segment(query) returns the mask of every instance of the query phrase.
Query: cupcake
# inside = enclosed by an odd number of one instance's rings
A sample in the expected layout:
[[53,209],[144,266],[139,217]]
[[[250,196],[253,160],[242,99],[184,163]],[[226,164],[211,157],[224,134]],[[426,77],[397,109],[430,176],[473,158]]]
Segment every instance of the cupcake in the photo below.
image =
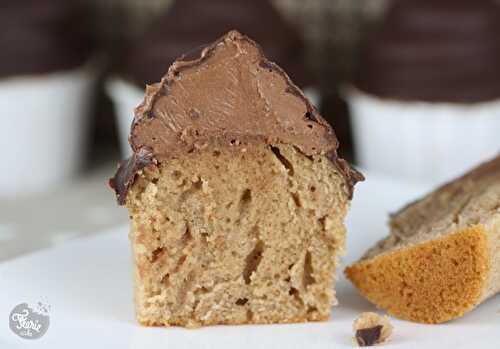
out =
[[414,180],[435,183],[452,178],[475,164],[496,154],[500,149],[500,42],[500,6],[493,0],[400,0],[392,3],[378,30],[368,38],[361,52],[357,77],[346,93],[351,112],[357,156],[360,166],[370,171],[377,171]]
[[124,63],[118,74],[110,80],[108,90],[115,104],[124,155],[130,155],[128,139],[134,108],[142,101],[145,85],[156,83],[172,63],[180,56],[196,47],[200,49],[207,42],[211,42],[215,37],[219,37],[230,30],[235,29],[259,42],[269,59],[277,63],[287,72],[296,84],[303,88],[314,103],[319,104],[319,95],[316,89],[312,88],[315,82],[305,67],[303,42],[295,29],[286,22],[269,0],[254,1],[240,0],[213,0],[209,1],[191,0],[174,1],[174,3],[130,48]]
[[343,221],[349,208],[355,183],[364,178],[337,155],[338,142],[333,130],[281,68],[268,60],[253,39],[232,30],[198,53],[175,61],[159,83],[148,88],[142,104],[136,110],[129,140],[135,154],[122,163],[109,184],[114,189],[119,203],[127,206],[131,224],[130,236],[134,261],[136,318],[140,324],[148,326],[175,326],[194,327],[216,325],[283,323],[327,320],[336,301],[334,289],[336,265],[343,252],[346,230]]
[[2,122],[0,129],[0,148],[4,150],[2,162],[9,167],[0,174],[0,196],[6,196],[43,191],[76,173],[82,159],[82,146],[91,81],[87,66],[91,47],[89,37],[82,32],[83,11],[72,1],[58,0],[3,0],[0,15],[0,46],[2,50],[0,57],[0,111]]

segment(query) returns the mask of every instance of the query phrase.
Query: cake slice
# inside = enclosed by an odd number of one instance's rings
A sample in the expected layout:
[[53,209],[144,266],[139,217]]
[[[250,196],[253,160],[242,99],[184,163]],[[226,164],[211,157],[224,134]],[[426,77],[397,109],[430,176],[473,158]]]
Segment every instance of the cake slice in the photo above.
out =
[[161,82],[147,88],[145,100],[136,110],[130,138],[134,156],[121,164],[110,184],[115,190],[120,204],[125,204],[130,214],[135,274],[135,297],[137,320],[144,325],[177,325],[191,327],[216,324],[281,323],[329,319],[331,306],[336,302],[334,289],[335,271],[339,256],[343,253],[346,230],[343,221],[348,209],[354,184],[363,177],[337,156],[337,140],[332,129],[281,69],[266,59],[256,43],[233,30],[210,46],[175,61]]
[[346,275],[366,298],[389,313],[400,318],[423,323],[441,323],[461,316],[500,290],[500,155],[461,177],[441,187],[432,193],[402,209],[391,217],[390,223],[391,231],[389,236],[376,244],[358,261],[346,269]]

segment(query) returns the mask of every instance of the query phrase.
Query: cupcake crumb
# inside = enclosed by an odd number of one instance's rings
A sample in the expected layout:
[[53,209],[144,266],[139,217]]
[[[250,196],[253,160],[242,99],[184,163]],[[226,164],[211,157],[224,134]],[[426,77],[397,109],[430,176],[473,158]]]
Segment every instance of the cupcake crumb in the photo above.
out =
[[384,342],[388,339],[392,332],[393,326],[391,325],[387,316],[379,316],[378,314],[371,312],[364,312],[353,322],[354,340],[357,345],[361,347],[376,345]]

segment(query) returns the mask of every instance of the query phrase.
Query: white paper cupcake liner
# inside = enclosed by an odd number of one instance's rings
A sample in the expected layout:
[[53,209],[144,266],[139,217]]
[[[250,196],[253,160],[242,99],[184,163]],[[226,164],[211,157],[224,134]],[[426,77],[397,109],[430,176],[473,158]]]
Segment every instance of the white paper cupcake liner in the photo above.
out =
[[0,112],[1,116],[0,139],[0,147],[3,151],[2,158],[2,170],[0,174],[0,196],[9,196],[44,191],[77,173],[83,160],[85,140],[87,126],[89,101],[92,95],[92,85],[94,80],[88,66],[78,69],[35,76],[12,77],[0,80]]
[[345,95],[350,109],[354,138],[356,155],[360,166],[370,171],[374,171],[411,180],[436,184],[452,178],[465,172],[475,165],[492,157],[500,152],[500,99],[495,101],[472,104],[433,103],[419,102],[405,102],[378,98],[351,88]]
[[107,82],[106,87],[107,92],[113,102],[115,108],[115,112],[118,130],[118,134],[122,158],[128,158],[131,154],[132,151],[128,141],[131,126],[134,116],[134,109],[144,100],[144,89],[141,89],[135,85],[119,78],[112,78]]
[[[135,85],[119,78],[111,78],[106,85],[106,89],[114,104],[115,108],[115,112],[117,120],[118,132],[122,157],[127,159],[131,154],[131,148],[128,140],[131,126],[134,116],[134,109],[144,100],[144,89],[141,89]],[[319,108],[321,99],[319,90],[313,87],[308,87],[304,89],[305,95],[309,98],[312,104]]]

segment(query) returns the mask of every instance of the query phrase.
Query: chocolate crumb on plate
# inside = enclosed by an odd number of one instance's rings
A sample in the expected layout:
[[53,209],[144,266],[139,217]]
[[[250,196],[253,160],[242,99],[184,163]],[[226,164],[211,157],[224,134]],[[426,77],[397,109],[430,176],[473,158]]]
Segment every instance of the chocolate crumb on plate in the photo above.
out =
[[358,346],[371,346],[385,342],[391,334],[393,328],[387,316],[382,317],[375,313],[369,312],[364,312],[353,322],[354,340]]

